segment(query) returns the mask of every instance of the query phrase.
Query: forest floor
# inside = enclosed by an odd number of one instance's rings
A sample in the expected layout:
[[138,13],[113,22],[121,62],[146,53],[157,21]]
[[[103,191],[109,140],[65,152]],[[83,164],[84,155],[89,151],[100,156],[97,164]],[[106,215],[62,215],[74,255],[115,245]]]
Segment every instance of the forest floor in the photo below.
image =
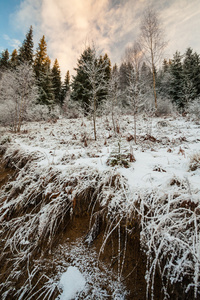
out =
[[97,118],[97,141],[94,140],[92,121],[88,118],[72,119],[59,118],[56,122],[34,122],[24,125],[20,133],[14,134],[1,127],[0,149],[1,159],[0,174],[0,294],[3,299],[139,299],[200,299],[200,123],[196,120],[188,117],[176,116],[149,118],[142,116],[138,117],[136,143],[134,141],[134,124],[132,115],[118,117],[117,124],[117,133],[113,131],[111,117]]

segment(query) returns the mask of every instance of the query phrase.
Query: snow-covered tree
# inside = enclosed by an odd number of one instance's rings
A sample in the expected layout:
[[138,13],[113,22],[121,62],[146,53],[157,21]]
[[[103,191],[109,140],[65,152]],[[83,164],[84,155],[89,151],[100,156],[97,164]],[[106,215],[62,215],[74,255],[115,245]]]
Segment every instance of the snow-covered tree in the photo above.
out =
[[10,66],[9,56],[10,56],[8,49],[7,48],[4,52],[3,50],[0,56],[0,71],[2,72],[8,69]]
[[25,119],[27,110],[36,99],[38,94],[38,90],[35,83],[35,79],[33,69],[28,62],[20,64],[22,65],[17,66],[15,70],[9,70],[3,73],[2,78],[0,82],[0,92],[1,118],[2,122],[4,118],[5,123],[9,123],[9,124],[14,132],[19,132],[23,123]]
[[96,123],[97,104],[98,102],[98,93],[103,89],[106,84],[106,81],[102,79],[106,78],[105,77],[105,71],[107,67],[107,63],[108,64],[106,60],[102,64],[98,64],[97,58],[97,54],[94,45],[91,49],[90,56],[90,60],[84,62],[83,65],[83,70],[87,77],[90,88],[88,92],[89,98],[89,110],[92,116],[93,121],[94,139],[97,140]]
[[[72,77],[72,85],[71,83],[72,90],[71,95],[71,99],[80,103],[86,114],[90,112],[91,105],[90,104],[91,92],[93,89],[89,77],[87,68],[84,66],[93,64],[98,73],[99,71],[98,79],[98,86],[99,86],[97,94],[96,101],[97,105],[101,104],[105,100],[107,96],[107,84],[109,80],[110,76],[110,61],[107,55],[97,57],[96,51],[93,45],[91,48],[90,46],[85,49],[81,55],[80,59],[78,59],[77,68],[73,69],[76,71],[76,75]],[[95,62],[94,59],[94,51],[95,53]],[[101,70],[105,70],[102,74]]]
[[188,92],[190,90],[191,92],[189,96],[191,101],[192,100],[193,100],[199,96],[200,96],[200,59],[199,55],[195,52],[194,54],[192,48],[188,48],[185,53],[183,63],[183,67],[184,79],[186,83],[186,87],[190,86],[189,90],[187,89]]

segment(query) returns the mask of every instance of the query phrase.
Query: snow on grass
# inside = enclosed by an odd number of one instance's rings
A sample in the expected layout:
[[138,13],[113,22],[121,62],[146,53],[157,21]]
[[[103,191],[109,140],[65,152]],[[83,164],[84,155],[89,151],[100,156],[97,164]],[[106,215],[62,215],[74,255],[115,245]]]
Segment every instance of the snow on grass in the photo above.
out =
[[[10,212],[24,211],[33,204],[33,211],[23,219],[18,218],[4,222],[2,231],[12,228],[16,228],[14,233],[9,229],[7,236],[6,248],[10,247],[11,251],[21,251],[21,244],[26,245],[27,253],[36,247],[39,239],[52,238],[56,235],[57,225],[61,223],[69,212],[73,213],[72,201],[76,195],[92,187],[98,193],[97,198],[103,208],[107,206],[110,222],[104,237],[101,251],[103,251],[108,238],[124,217],[128,219],[137,216],[140,221],[141,233],[141,244],[147,255],[147,270],[146,274],[147,292],[151,291],[153,297],[154,276],[158,267],[163,281],[163,288],[166,299],[168,298],[168,290],[169,284],[179,282],[185,275],[191,283],[184,287],[185,291],[193,290],[196,298],[199,294],[199,278],[200,262],[199,241],[200,221],[200,168],[191,169],[191,158],[200,153],[200,126],[183,118],[156,118],[152,120],[152,131],[151,136],[147,135],[147,125],[142,117],[138,119],[137,130],[137,144],[127,141],[127,137],[134,134],[133,117],[124,115],[120,119],[120,134],[115,136],[110,122],[105,118],[98,119],[97,142],[93,138],[92,122],[86,118],[71,120],[60,119],[54,125],[44,122],[27,124],[27,131],[17,135],[9,134],[9,139],[4,136],[2,140],[9,140],[4,159],[10,164],[10,156],[19,172],[16,182],[8,184],[1,198],[0,214],[3,221]],[[107,162],[116,150],[120,142],[120,155],[124,154],[130,167],[126,168],[116,165],[112,168]],[[128,162],[128,156],[131,144],[136,162]],[[23,169],[23,158],[30,157],[30,162]],[[38,193],[44,194],[44,199],[38,202]],[[23,191],[23,195],[18,195],[19,191]],[[70,183],[65,187],[66,180]],[[12,196],[17,189],[16,196]]]

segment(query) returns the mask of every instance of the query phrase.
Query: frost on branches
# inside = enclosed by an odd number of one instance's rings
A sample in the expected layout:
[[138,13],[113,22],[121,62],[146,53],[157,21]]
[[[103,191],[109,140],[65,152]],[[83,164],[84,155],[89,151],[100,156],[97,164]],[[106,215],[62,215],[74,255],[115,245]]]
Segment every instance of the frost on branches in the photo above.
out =
[[26,117],[27,111],[32,105],[36,98],[38,92],[37,88],[35,84],[35,80],[33,70],[29,63],[24,63],[18,66],[17,66],[15,70],[9,70],[2,74],[2,78],[0,82],[0,111],[1,109],[0,117],[1,121],[6,124],[10,125],[12,130],[15,132],[20,132],[21,127]]

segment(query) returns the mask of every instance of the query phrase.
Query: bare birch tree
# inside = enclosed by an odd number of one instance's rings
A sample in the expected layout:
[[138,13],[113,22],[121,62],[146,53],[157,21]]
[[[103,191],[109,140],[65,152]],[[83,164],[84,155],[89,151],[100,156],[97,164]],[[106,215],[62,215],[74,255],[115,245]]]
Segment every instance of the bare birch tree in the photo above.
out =
[[126,61],[132,65],[132,67],[129,76],[128,75],[129,83],[127,96],[130,104],[131,104],[131,108],[133,112],[134,120],[134,140],[136,144],[136,135],[137,119],[137,115],[140,107],[141,107],[143,100],[141,93],[141,92],[140,71],[143,58],[143,53],[142,53],[140,44],[137,40],[136,42],[134,42],[133,46],[126,49],[125,53],[125,57]]
[[105,108],[109,113],[111,110],[111,116],[112,120],[113,130],[116,136],[117,129],[117,125],[119,121],[120,117],[119,111],[120,109],[119,105],[119,101],[121,94],[121,92],[119,88],[119,72],[116,65],[115,65],[112,71],[110,79],[108,83],[108,95]]
[[106,83],[104,79],[105,71],[108,62],[105,61],[101,64],[98,63],[97,55],[96,50],[94,44],[91,50],[91,55],[90,60],[84,62],[83,67],[85,73],[87,74],[89,83],[91,88],[89,92],[90,95],[89,100],[89,108],[92,115],[94,136],[95,142],[97,139],[96,124],[97,110],[98,94],[106,85]]
[[157,109],[157,103],[156,82],[156,78],[155,69],[158,64],[159,63],[163,53],[163,51],[167,44],[164,39],[164,31],[163,31],[161,22],[158,14],[152,7],[148,7],[146,11],[144,13],[141,22],[140,30],[141,30],[140,42],[147,62],[151,68],[153,79],[153,87],[155,103],[155,109]]

